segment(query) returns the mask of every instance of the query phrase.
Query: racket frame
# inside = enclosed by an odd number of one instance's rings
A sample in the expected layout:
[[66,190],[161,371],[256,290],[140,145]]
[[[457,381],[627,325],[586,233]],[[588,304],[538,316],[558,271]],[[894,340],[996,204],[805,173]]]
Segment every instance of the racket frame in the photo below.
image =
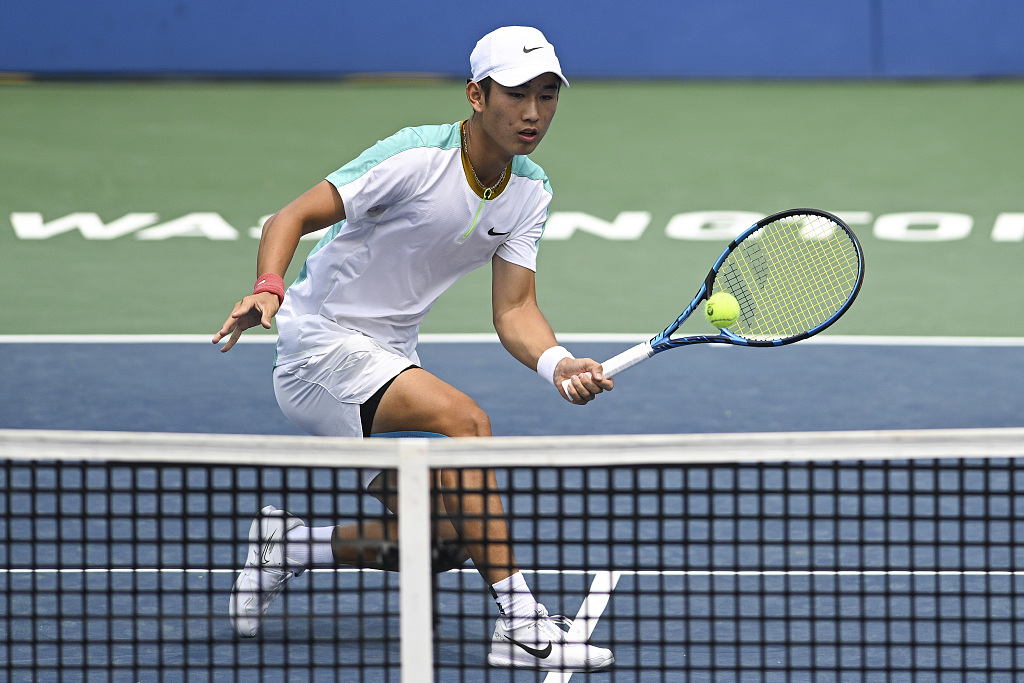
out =
[[[720,343],[756,347],[774,347],[790,344],[810,337],[829,327],[850,308],[857,296],[863,283],[864,269],[864,257],[861,245],[855,234],[841,219],[830,213],[818,209],[798,208],[776,213],[761,219],[734,238],[718,258],[690,303],[674,321],[651,339],[626,350],[602,364],[604,377],[610,377],[656,354],[672,348],[703,343]],[[755,340],[744,338],[725,328],[720,329],[719,334],[696,334],[671,336],[710,295],[720,268],[737,246],[754,233],[769,224],[793,215],[813,215],[823,217],[833,222],[842,229],[852,242],[856,250],[858,261],[857,279],[852,292],[843,305],[826,320],[809,330],[779,339]]]

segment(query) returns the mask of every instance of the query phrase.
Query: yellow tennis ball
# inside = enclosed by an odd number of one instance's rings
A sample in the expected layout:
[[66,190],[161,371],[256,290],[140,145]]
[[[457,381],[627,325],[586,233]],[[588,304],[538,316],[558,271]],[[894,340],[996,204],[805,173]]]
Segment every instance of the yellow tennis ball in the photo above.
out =
[[730,294],[726,292],[719,292],[710,297],[706,303],[705,308],[705,313],[708,321],[718,328],[727,328],[734,324],[737,320],[740,314],[740,308],[736,299]]

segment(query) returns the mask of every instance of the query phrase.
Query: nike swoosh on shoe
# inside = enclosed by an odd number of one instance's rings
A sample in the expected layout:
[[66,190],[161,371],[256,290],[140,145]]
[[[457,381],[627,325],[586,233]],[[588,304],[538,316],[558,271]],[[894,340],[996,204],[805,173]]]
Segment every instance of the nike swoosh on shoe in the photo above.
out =
[[536,649],[510,638],[509,641],[529,654],[540,659],[546,659],[552,653],[552,644],[550,641],[544,649]]
[[274,529],[266,540],[262,545],[262,550],[261,565],[265,566],[269,564],[269,555],[271,547],[278,530]]

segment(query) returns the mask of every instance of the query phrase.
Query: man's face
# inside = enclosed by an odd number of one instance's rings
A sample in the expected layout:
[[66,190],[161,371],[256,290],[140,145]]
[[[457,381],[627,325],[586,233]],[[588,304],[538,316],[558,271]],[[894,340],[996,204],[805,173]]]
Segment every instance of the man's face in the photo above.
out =
[[493,82],[489,96],[479,112],[484,131],[496,145],[509,155],[527,155],[534,151],[549,128],[557,107],[560,79],[554,73],[546,73],[518,86],[508,87]]

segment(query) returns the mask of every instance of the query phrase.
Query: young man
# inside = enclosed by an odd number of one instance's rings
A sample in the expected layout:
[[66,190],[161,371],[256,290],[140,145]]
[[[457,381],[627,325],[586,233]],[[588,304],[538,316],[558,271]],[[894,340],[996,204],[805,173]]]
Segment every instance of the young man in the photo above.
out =
[[[536,371],[568,401],[583,405],[613,385],[593,359],[576,359],[558,344],[536,301],[534,274],[538,244],[547,216],[552,191],[543,170],[527,158],[543,139],[555,113],[562,84],[568,87],[552,45],[533,27],[503,27],[480,39],[470,58],[472,75],[465,92],[474,113],[461,123],[405,129],[374,146],[279,211],[265,224],[257,258],[258,279],[253,294],[238,302],[213,343],[228,339],[222,350],[229,350],[244,329],[260,324],[269,329],[276,313],[279,333],[274,376],[275,394],[284,413],[300,427],[314,435],[357,436],[400,431],[427,431],[454,437],[490,435],[489,418],[471,398],[419,367],[416,349],[419,325],[436,299],[462,275],[489,262],[492,266],[492,320],[502,344],[515,358]],[[612,652],[570,639],[532,595],[517,568],[493,471],[466,470],[435,472],[436,542],[445,549],[434,568],[441,572],[471,558],[488,585],[502,615],[495,628],[489,662],[495,666],[588,670],[611,666]],[[254,636],[270,603],[291,577],[308,567],[353,564],[394,570],[394,525],[382,523],[308,529],[300,520],[267,506],[251,526],[249,557],[231,592],[230,613],[237,633]],[[282,279],[302,235],[330,226],[286,294]],[[393,473],[369,473],[368,491],[397,513]]]

